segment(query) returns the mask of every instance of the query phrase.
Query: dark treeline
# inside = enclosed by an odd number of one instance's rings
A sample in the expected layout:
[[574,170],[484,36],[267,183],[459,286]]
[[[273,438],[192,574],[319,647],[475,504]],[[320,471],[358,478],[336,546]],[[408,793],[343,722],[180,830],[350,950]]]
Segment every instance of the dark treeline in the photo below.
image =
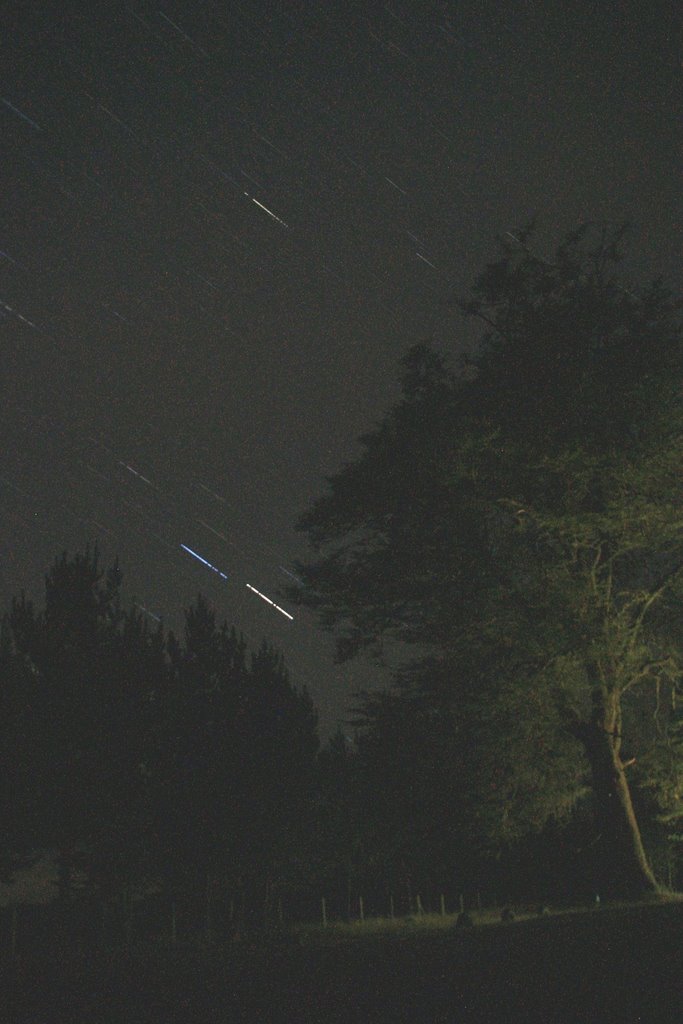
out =
[[409,653],[388,692],[359,695],[351,724],[320,748],[313,702],[291,683],[281,654],[265,641],[254,653],[200,596],[186,612],[182,638],[153,626],[136,607],[122,608],[119,567],[100,569],[96,550],[59,558],[47,576],[43,608],[17,597],[3,618],[0,645],[1,852],[7,876],[38,850],[52,850],[59,861],[62,896],[69,896],[76,869],[103,898],[154,890],[201,901],[207,892],[229,894],[236,918],[260,922],[316,912],[324,894],[334,915],[357,916],[360,894],[369,913],[436,908],[443,893],[452,909],[458,898],[562,900],[632,896],[679,884],[683,810],[683,718],[680,697],[683,662],[683,506],[680,308],[660,285],[627,288],[617,274],[620,233],[608,228],[580,231],[565,241],[552,261],[534,256],[526,236],[502,245],[501,259],[484,270],[463,310],[486,330],[475,355],[453,367],[425,344],[414,348],[403,361],[402,396],[299,524],[314,544],[316,560],[296,567],[306,585],[289,595],[317,609],[323,626],[335,630],[341,660],[390,641]]
[[[570,900],[591,898],[599,886],[595,854],[600,842],[585,786],[572,812],[537,824],[517,821],[514,842],[482,820],[481,787],[495,786],[495,768],[475,785],[471,774],[482,762],[464,735],[459,714],[444,701],[439,709],[399,681],[394,692],[369,695],[359,702],[356,721],[319,748],[315,710],[308,695],[292,686],[281,655],[265,641],[254,653],[227,624],[218,625],[212,607],[200,596],[186,612],[183,638],[154,625],[135,607],[120,607],[120,569],[100,570],[96,551],[58,559],[47,576],[43,609],[19,597],[3,618],[0,650],[2,774],[2,850],[4,879],[47,849],[57,859],[62,900],[84,893],[109,902],[152,893],[195,905],[203,929],[207,886],[235,923],[259,924],[318,915],[323,894],[331,917],[357,918],[362,894],[367,914],[408,913],[439,908],[442,893],[453,910],[464,892],[468,902],[517,899]],[[675,881],[675,844],[668,840],[672,827],[661,823],[662,804],[645,789],[635,796],[648,846],[665,881]],[[658,758],[656,771],[670,784],[669,766]],[[677,749],[673,717],[668,751]],[[554,793],[538,791],[534,799],[554,801]]]
[[186,611],[182,638],[149,621],[136,604],[121,605],[122,573],[117,565],[102,569],[96,549],[58,558],[46,576],[43,606],[18,596],[2,618],[0,637],[1,867],[5,881],[46,851],[55,856],[62,900],[88,895],[114,903],[155,893],[196,906],[203,923],[207,888],[236,925],[318,915],[324,894],[330,916],[358,916],[360,894],[369,913],[411,913],[420,894],[425,908],[438,909],[440,893],[454,906],[463,886],[491,892],[495,878],[482,867],[482,850],[460,812],[465,803],[445,724],[404,710],[389,694],[368,703],[350,738],[340,731],[320,750],[316,713],[309,696],[291,683],[281,655],[265,640],[255,652],[226,623],[218,624],[213,608],[200,596]]
[[318,743],[315,711],[307,694],[292,687],[281,655],[266,641],[251,654],[233,628],[217,624],[214,611],[201,596],[186,610],[184,637],[153,628],[135,606],[123,610],[120,599],[121,575],[117,566],[101,571],[96,550],[72,557],[62,556],[46,576],[44,608],[37,609],[24,598],[16,599],[3,619],[0,659],[3,853],[7,872],[38,850],[52,850],[58,858],[62,896],[70,894],[74,872],[87,875],[90,888],[107,897],[152,885],[176,896],[204,893],[208,884],[225,887],[238,902],[238,914],[266,915],[274,892],[297,877],[312,824],[312,799]]

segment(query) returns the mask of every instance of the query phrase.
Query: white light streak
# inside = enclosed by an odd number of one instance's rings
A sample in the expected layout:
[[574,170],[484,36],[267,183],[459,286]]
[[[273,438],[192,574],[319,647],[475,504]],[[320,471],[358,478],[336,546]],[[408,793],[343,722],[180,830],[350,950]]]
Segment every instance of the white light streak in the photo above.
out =
[[31,321],[16,310],[11,307],[5,302],[0,300],[0,304],[4,309],[18,318],[18,319],[27,324],[41,333],[43,333],[40,327]]
[[263,188],[264,187],[261,182],[260,182],[255,179],[241,168],[240,169],[240,173],[251,182],[259,188]]
[[416,256],[421,260],[427,264],[434,269],[438,271],[438,268],[430,261],[425,257],[418,252],[416,252]]
[[212,533],[215,536],[231,546],[236,547],[238,546],[235,543],[231,541],[222,533],[211,526],[203,520],[198,518],[197,522]]
[[109,478],[94,467],[87,463],[82,460],[78,460],[81,465],[91,473],[104,481],[109,482]]
[[91,435],[88,435],[88,440],[95,444],[97,446],[108,452],[109,454],[113,455],[112,450],[103,443],[99,441]]
[[188,272],[196,277],[204,283],[214,291],[218,290],[218,286],[213,282],[207,278],[203,276],[196,271],[192,269]]
[[256,594],[266,602],[273,607],[290,620],[293,620],[294,617],[254,587],[247,582],[246,587]]
[[226,580],[228,579],[227,575],[222,572],[201,556],[187,546],[181,543],[180,546],[184,551],[199,561],[222,578]]
[[103,532],[113,536],[112,531],[107,528],[97,521],[95,520],[89,520],[95,527]]
[[118,464],[124,468],[150,486],[153,486],[152,482],[147,478],[133,468],[129,465],[124,463],[120,460],[118,460]]
[[388,41],[387,44],[388,48],[395,51],[408,60],[413,63],[412,59],[409,56],[405,51],[401,49],[395,44],[391,41]]
[[417,244],[424,248],[428,248],[427,244],[421,239],[416,236],[412,233],[406,229],[405,233]]
[[225,498],[213,491],[209,488],[200,482],[197,482],[199,487],[215,499],[225,504]]
[[161,618],[150,611],[144,606],[140,604],[137,604],[136,607],[148,616],[158,623],[161,623]]
[[251,199],[252,203],[253,202],[263,210],[271,217],[283,226],[288,228],[288,225],[270,210],[263,204],[245,191],[244,195]]
[[284,152],[276,146],[267,138],[252,128],[252,130],[257,137],[267,145],[285,158],[289,160],[289,156]]
[[220,168],[212,161],[203,155],[200,155],[198,158],[213,169],[217,173],[230,182],[239,188],[239,184],[235,179]]
[[303,581],[299,579],[296,575],[283,566],[280,565],[279,568],[281,571],[290,577],[298,584],[303,587],[304,585]]
[[552,262],[537,254],[532,252],[521,239],[509,231],[505,231],[504,234],[510,238],[534,258],[538,259],[547,266],[554,268],[554,264]]
[[169,24],[194,48],[208,58],[208,53],[204,50],[182,30],[178,24],[161,11],[157,13]]
[[0,251],[0,257],[4,258],[16,266],[20,267],[21,269],[25,269],[25,267],[7,253],[1,250]]
[[104,104],[99,104],[99,108],[106,114],[116,122],[127,132],[131,135],[135,137],[135,134],[131,128],[119,117],[108,108],[103,105]]
[[385,180],[396,189],[404,195],[408,195],[407,191],[402,188],[396,183],[392,180],[385,176]]

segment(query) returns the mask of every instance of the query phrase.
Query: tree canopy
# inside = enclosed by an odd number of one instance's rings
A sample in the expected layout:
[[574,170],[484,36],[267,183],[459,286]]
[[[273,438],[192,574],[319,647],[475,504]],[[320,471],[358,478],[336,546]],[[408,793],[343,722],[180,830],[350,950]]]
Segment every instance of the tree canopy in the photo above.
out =
[[299,522],[317,551],[312,562],[297,567],[308,588],[297,596],[317,609],[324,625],[335,631],[342,660],[392,637],[417,652],[400,683],[435,704],[445,696],[468,738],[470,781],[476,784],[478,810],[491,834],[511,838],[571,808],[590,780],[602,828],[603,888],[626,891],[656,886],[638,832],[625,771],[632,754],[623,727],[625,709],[641,690],[670,691],[680,683],[679,605],[683,559],[680,465],[682,340],[679,305],[659,282],[643,287],[625,283],[619,275],[621,229],[585,227],[566,238],[551,261],[532,254],[528,232],[501,244],[501,256],[481,273],[462,312],[484,325],[477,354],[453,366],[426,345],[415,346],[403,360],[402,396],[374,430],[362,438],[362,454],[329,480],[329,490]]

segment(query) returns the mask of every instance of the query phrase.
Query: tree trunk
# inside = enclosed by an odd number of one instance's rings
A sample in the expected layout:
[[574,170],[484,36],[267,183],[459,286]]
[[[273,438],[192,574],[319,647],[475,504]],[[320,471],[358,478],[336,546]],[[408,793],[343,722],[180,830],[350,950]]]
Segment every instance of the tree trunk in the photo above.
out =
[[631,899],[658,892],[659,888],[645,851],[620,753],[621,743],[621,714],[619,693],[603,693],[596,704],[592,720],[578,725],[574,731],[582,743],[591,768],[598,829],[600,833],[599,847],[601,852],[598,881],[600,897],[615,899]]

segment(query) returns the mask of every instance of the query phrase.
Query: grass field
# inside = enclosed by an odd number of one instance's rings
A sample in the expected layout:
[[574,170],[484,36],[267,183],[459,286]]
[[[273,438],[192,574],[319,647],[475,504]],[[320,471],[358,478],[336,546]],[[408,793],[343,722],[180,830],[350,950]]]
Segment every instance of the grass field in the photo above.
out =
[[455,930],[452,916],[300,928],[271,935],[244,935],[229,944],[163,947],[158,944],[102,953],[83,951],[35,962],[19,959],[1,969],[0,1019],[11,1024],[86,1024],[235,1024],[369,1022],[467,1024],[474,1021],[501,1024],[593,1024],[683,1024],[683,901],[673,901],[564,912],[541,918],[530,914],[502,924],[493,913],[481,915],[471,930]]

